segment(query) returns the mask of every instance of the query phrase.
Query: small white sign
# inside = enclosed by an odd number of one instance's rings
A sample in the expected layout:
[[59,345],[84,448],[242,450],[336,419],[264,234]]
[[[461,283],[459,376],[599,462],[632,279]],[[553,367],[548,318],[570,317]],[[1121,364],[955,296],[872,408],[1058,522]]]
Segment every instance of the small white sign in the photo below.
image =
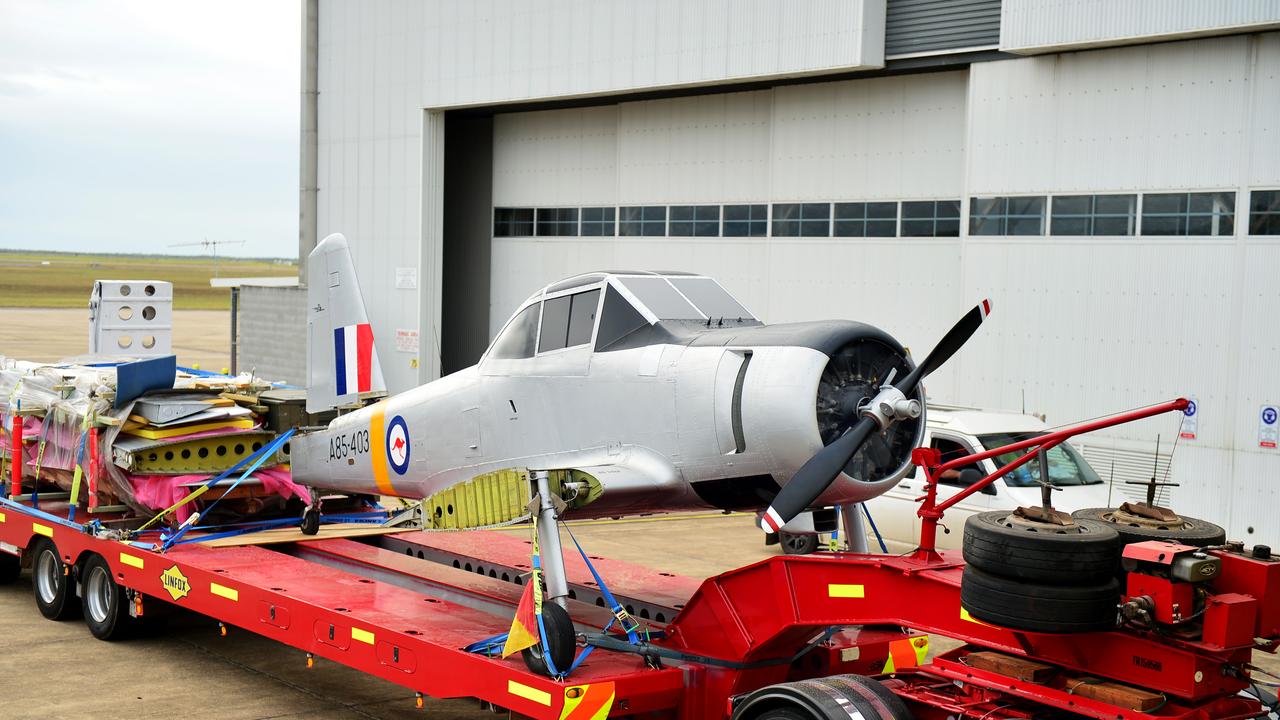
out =
[[417,330],[397,329],[395,335],[395,339],[396,349],[401,352],[416,353],[419,351],[419,334]]
[[1280,444],[1280,406],[1274,405],[1264,405],[1260,408],[1258,441],[1260,447],[1268,449],[1277,449]]
[[397,267],[395,270],[395,287],[398,289],[417,289],[417,269],[413,267]]
[[1198,427],[1199,407],[1198,400],[1192,396],[1187,407],[1184,411],[1184,417],[1182,420],[1180,431],[1180,438],[1188,440],[1195,440],[1198,435]]

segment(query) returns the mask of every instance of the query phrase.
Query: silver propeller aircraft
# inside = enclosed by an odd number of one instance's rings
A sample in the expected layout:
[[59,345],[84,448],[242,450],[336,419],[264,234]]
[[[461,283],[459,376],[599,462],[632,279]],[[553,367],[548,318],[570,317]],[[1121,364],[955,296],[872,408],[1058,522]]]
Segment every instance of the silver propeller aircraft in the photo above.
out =
[[[371,404],[360,404],[386,391],[346,240],[336,233],[319,244],[308,258],[308,411],[354,407],[323,429],[298,436],[291,452],[295,480],[307,487],[424,499],[499,470],[520,468],[541,479],[525,498],[550,493],[573,501],[561,509],[576,518],[691,509],[762,510],[766,532],[775,532],[809,507],[863,502],[884,493],[910,470],[910,454],[924,433],[922,380],[958,350],[989,314],[987,300],[968,313],[918,367],[893,337],[869,324],[838,320],[764,325],[710,277],[686,273],[614,271],[582,274],[545,286],[520,305],[475,366]],[[546,471],[559,471],[566,480],[557,488],[545,484]]]

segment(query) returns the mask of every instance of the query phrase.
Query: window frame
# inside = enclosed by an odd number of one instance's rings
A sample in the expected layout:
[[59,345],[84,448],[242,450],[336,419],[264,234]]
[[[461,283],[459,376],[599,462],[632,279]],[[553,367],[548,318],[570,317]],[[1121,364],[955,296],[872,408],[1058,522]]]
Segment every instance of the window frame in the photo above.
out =
[[[717,204],[691,204],[689,205],[672,205],[667,208],[667,236],[691,238],[704,237],[721,237],[722,207]],[[714,221],[706,218],[699,218],[699,211],[713,209],[715,213]],[[689,210],[691,216],[687,219],[676,219],[675,214],[677,210]],[[700,225],[704,225],[714,223],[714,232],[698,232]],[[688,225],[691,232],[687,233],[678,233],[675,228],[676,224]]]
[[[1273,237],[1280,236],[1280,188],[1249,188],[1249,210],[1248,223],[1246,227],[1246,235],[1258,237]],[[1273,224],[1277,232],[1258,233],[1254,231],[1255,216],[1271,219],[1269,224]],[[1254,196],[1260,193],[1268,193],[1273,195],[1271,207],[1261,210],[1254,210]]]
[[[889,238],[898,236],[898,225],[900,218],[900,206],[898,201],[880,200],[862,200],[833,202],[831,216],[831,238]],[[893,210],[892,218],[884,217],[871,217],[870,212],[873,205],[892,206]],[[840,228],[842,223],[859,223],[862,227],[862,232],[857,234],[842,232]],[[881,226],[890,225],[892,231],[888,234],[870,234],[867,230],[871,227],[871,223]],[[860,217],[851,216],[841,217],[841,208],[849,209],[855,206],[861,206],[862,211]]]
[[[1049,221],[1048,234],[1052,237],[1133,237],[1139,234],[1142,214],[1141,201],[1142,193],[1103,193],[1060,194],[1051,196],[1048,217]],[[1130,211],[1126,213],[1112,212],[1099,212],[1098,207],[1100,198],[1109,199],[1130,198]],[[1099,220],[1128,219],[1128,233],[1098,232],[1097,225]],[[1088,199],[1088,208],[1082,212],[1057,212],[1058,203],[1068,199]],[[1055,220],[1060,221],[1064,224],[1074,222],[1085,222],[1085,232],[1054,232]]]
[[[537,227],[536,220],[536,208],[530,207],[495,207],[493,209],[493,223],[492,227],[493,237],[515,237],[519,238],[536,236]],[[518,211],[526,211],[530,214],[528,221],[511,219],[499,220],[499,212],[516,212]],[[499,226],[514,227],[517,223],[522,224],[527,222],[529,227],[529,234],[509,232],[498,233]]]
[[[549,356],[586,347],[594,351],[594,344],[599,327],[602,300],[603,302],[605,282],[598,282],[590,285],[579,286],[552,293],[544,293],[539,300],[541,307],[539,313],[539,319],[534,358]],[[597,292],[595,308],[595,314],[592,324],[590,339],[584,343],[545,350],[541,350],[542,333],[547,302],[584,293]],[[566,319],[568,323],[572,321],[573,302],[570,298],[568,313]],[[566,332],[570,326],[566,325]]]
[[[579,237],[617,237],[618,212],[616,206],[584,206],[579,209]],[[604,228],[608,228],[609,232],[591,233],[585,232],[587,226]],[[600,211],[601,220],[589,219],[585,218],[587,211]]]
[[[770,237],[799,238],[830,238],[832,230],[832,202],[785,202],[783,203],[772,203],[770,207]],[[777,218],[778,208],[795,207],[797,215],[793,218]],[[778,233],[780,223],[794,224],[796,233]],[[820,207],[825,208],[825,214],[820,217],[811,217],[807,211],[815,211]],[[821,225],[825,231],[821,234],[814,232],[806,232],[806,230]]]
[[[905,200],[899,201],[899,225],[898,236],[902,238],[951,237],[960,237],[963,202],[959,199],[946,198],[944,199]],[[925,204],[932,204],[932,214],[928,217],[907,217],[908,206],[916,206]],[[907,223],[925,223],[931,223],[932,234],[907,233]],[[938,234],[938,222],[949,222],[954,220],[956,224],[956,234]],[[944,203],[956,203],[956,213],[955,217],[939,215],[939,206]]]
[[[771,219],[769,203],[733,203],[721,205],[721,236],[737,238],[766,238],[771,236]],[[729,219],[728,215],[731,208],[735,209],[744,208],[747,215],[746,219]],[[747,234],[729,233],[729,225],[746,225]],[[763,210],[763,217],[755,218],[756,210]],[[761,231],[757,235],[754,231],[758,223]]]
[[[968,236],[973,237],[1036,237],[1045,235],[1051,202],[1047,195],[1004,195],[1002,196],[982,196],[969,198],[969,213]],[[1037,226],[1035,232],[1010,232],[1011,225],[1035,219]],[[1013,207],[1016,201],[1028,201],[1039,204],[1038,212],[1014,212]],[[980,224],[994,221],[996,232],[978,232]],[[995,206],[992,210],[984,212],[976,212],[975,208],[982,204],[994,201]]]
[[[666,237],[668,224],[668,205],[629,205],[631,206],[618,206],[617,237]],[[645,219],[645,211],[655,209],[662,210],[662,220]],[[641,218],[634,220],[629,220],[625,218],[627,210],[638,210]],[[642,232],[636,233],[624,232],[624,227],[632,224],[637,224]],[[650,233],[645,231],[648,227],[661,225],[661,233]]]

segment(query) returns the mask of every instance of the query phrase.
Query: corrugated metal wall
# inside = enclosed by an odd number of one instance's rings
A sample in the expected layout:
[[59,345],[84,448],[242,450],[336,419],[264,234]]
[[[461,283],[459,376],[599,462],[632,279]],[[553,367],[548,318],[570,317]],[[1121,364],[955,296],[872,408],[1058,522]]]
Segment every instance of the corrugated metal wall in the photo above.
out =
[[885,51],[887,57],[969,48],[996,46],[1000,38],[1001,0],[887,0]]
[[1280,3],[1271,0],[1073,0],[1004,0],[1001,22],[1000,45],[1002,50],[1019,53],[1035,53],[1096,46],[1128,44],[1173,39],[1192,35],[1221,34],[1280,27]]

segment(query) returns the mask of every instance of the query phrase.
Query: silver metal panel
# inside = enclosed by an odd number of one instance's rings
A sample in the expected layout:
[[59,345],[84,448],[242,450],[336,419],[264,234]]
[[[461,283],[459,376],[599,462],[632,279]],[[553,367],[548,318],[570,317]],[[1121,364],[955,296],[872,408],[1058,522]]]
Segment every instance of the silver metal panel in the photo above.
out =
[[885,52],[889,57],[969,48],[997,46],[1000,39],[1001,0],[887,0]]
[[1270,0],[1076,0],[1003,0],[1000,34],[1000,50],[1030,54],[1111,45],[1133,44],[1201,35],[1250,32],[1280,27],[1280,4]]

